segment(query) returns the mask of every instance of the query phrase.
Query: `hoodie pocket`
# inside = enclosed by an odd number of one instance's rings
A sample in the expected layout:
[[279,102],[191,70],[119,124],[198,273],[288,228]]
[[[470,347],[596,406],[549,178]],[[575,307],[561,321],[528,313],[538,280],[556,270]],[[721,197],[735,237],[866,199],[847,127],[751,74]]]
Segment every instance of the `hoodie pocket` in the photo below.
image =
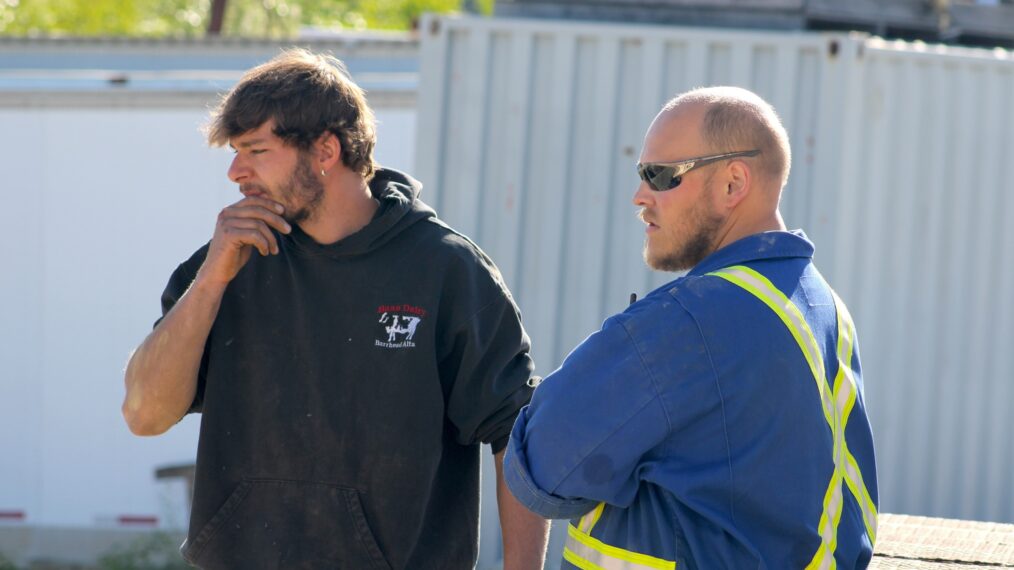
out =
[[183,556],[189,562],[207,570],[244,568],[343,569],[362,569],[391,570],[367,521],[363,507],[361,493],[356,489],[322,483],[280,480],[248,479],[239,484],[219,510],[183,548]]

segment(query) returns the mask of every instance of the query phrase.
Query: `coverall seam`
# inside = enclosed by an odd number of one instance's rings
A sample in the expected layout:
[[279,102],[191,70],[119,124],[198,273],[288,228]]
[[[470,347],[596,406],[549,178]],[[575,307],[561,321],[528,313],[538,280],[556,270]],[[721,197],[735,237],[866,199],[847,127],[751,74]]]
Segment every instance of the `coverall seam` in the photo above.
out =
[[[649,379],[655,392],[655,399],[661,400],[661,391],[656,378],[651,369],[648,365],[638,344],[623,321],[618,321],[619,326],[621,326],[631,343],[637,355],[642,367],[647,373]],[[667,425],[667,434],[671,434],[673,429],[673,424],[668,410],[662,401],[661,403],[662,411],[665,416]]]
[[646,365],[632,337],[627,329],[621,321],[617,323],[622,329],[630,341],[634,348],[643,370],[648,373],[649,378],[652,380],[652,385],[655,390],[655,396],[649,399],[642,405],[635,410],[627,419],[601,439],[599,443],[586,454],[583,454],[575,464],[559,481],[549,493],[556,495],[556,492],[563,483],[568,480],[583,462],[600,448],[614,435],[629,423],[642,411],[655,401],[658,400],[666,420],[667,425],[669,429],[667,433],[671,431],[671,422],[669,416],[653,378],[651,372]]
[[730,517],[735,522],[735,506],[734,491],[735,487],[731,448],[725,402],[717,370],[711,350],[698,319],[674,292],[669,292],[672,297],[684,310],[693,321],[701,338],[701,342],[711,368],[722,414],[722,424],[727,450],[727,459],[730,483],[729,498]]

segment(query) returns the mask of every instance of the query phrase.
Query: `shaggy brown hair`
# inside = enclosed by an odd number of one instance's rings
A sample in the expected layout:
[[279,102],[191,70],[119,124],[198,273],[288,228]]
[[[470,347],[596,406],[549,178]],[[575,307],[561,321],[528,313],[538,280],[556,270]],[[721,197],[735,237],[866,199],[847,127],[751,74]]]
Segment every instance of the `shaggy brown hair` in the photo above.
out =
[[367,178],[371,177],[376,167],[372,156],[376,138],[374,114],[367,104],[364,91],[352,81],[343,63],[332,55],[316,54],[301,48],[286,51],[267,62],[248,71],[212,113],[206,130],[208,142],[213,146],[226,146],[230,139],[257,128],[270,119],[275,120],[274,134],[300,150],[306,150],[325,133],[333,133],[341,144],[341,160],[345,166]]

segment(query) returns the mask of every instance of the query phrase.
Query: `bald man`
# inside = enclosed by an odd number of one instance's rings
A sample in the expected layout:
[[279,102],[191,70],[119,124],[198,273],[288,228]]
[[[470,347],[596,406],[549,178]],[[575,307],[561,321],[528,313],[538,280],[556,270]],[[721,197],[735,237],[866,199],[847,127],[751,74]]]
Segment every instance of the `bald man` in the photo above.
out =
[[689,271],[609,319],[546,378],[515,422],[505,459],[506,484],[525,507],[547,518],[570,518],[563,568],[648,569],[683,568],[865,568],[870,561],[875,541],[878,499],[873,441],[864,401],[856,332],[847,309],[813,265],[814,246],[800,230],[787,231],[777,206],[792,162],[788,138],[773,108],[756,95],[740,88],[718,87],[689,91],[666,104],[647,131],[637,170],[641,180],[633,199],[646,226],[644,259],[654,270]]

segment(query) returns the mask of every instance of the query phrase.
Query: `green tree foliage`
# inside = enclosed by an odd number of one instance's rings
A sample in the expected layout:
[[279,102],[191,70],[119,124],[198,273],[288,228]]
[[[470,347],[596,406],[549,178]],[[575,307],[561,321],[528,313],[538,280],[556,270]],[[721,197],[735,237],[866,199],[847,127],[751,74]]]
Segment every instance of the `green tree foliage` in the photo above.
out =
[[[0,0],[0,35],[138,36],[198,36],[204,34],[210,18],[211,0]],[[423,12],[445,13],[459,11],[464,0],[228,0],[222,35],[254,37],[293,37],[304,26],[323,28],[409,30]],[[492,12],[492,0],[471,0],[484,13]]]
[[92,35],[103,33],[114,35],[125,35],[137,19],[136,5],[131,2],[120,3],[113,0],[80,1],[76,0],[52,0],[48,1],[28,0],[0,0],[0,31],[19,33],[39,33],[44,31],[48,33],[63,34],[74,32],[83,35]]
[[326,27],[340,25],[347,28],[362,29],[407,29],[425,12],[445,13],[459,10],[460,0],[303,0],[299,3],[305,14],[304,23],[309,25]]

